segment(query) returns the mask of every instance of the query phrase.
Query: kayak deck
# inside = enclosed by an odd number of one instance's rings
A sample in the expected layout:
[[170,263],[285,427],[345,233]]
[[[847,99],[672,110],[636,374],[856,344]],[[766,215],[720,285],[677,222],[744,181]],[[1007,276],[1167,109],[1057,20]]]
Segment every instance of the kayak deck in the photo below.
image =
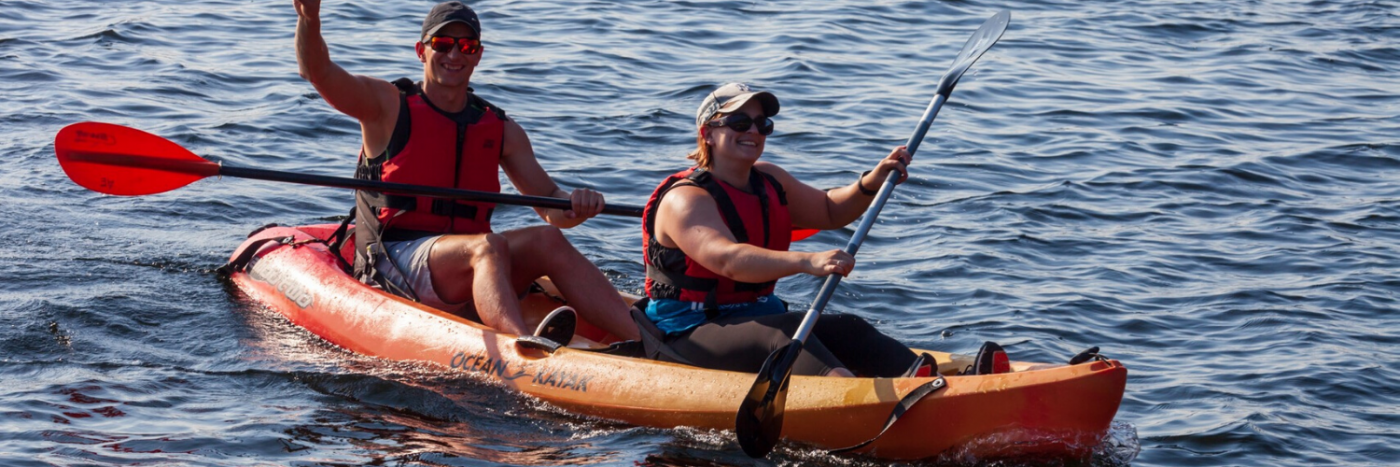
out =
[[[575,413],[638,425],[666,428],[685,426],[732,431],[737,408],[755,379],[754,374],[712,370],[597,352],[618,339],[580,319],[578,335],[568,346],[553,353],[516,347],[513,335],[496,332],[480,324],[368,287],[346,274],[325,244],[314,240],[328,236],[335,225],[298,227],[273,227],[253,234],[233,256],[264,238],[291,237],[297,244],[265,242],[244,272],[236,271],[229,276],[240,292],[328,342],[354,352],[390,360],[434,363],[450,370],[485,377]],[[856,452],[877,458],[898,460],[930,458],[952,450],[979,458],[1039,454],[1082,456],[1094,447],[1107,431],[1123,397],[1127,371],[1117,360],[1102,360],[1073,365],[1049,365],[1013,361],[1009,374],[958,376],[959,370],[972,363],[972,357],[928,350],[937,359],[948,384],[911,407],[880,439]],[[789,440],[831,449],[856,445],[878,434],[898,400],[932,378],[846,378],[794,376],[790,384],[782,435]],[[541,292],[530,293],[521,305],[529,328],[562,303],[547,279]]]

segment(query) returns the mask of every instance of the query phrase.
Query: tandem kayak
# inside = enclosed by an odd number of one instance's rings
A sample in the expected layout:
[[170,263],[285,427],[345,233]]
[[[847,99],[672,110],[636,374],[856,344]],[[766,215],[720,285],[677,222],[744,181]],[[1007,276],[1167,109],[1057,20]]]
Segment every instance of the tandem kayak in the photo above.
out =
[[[361,283],[346,273],[338,256],[351,253],[348,246],[334,253],[324,241],[337,226],[271,227],[255,232],[232,256],[249,260],[228,275],[240,293],[330,343],[360,354],[397,361],[434,363],[444,369],[489,379],[577,414],[663,429],[683,426],[733,431],[736,411],[756,378],[754,374],[720,371],[608,353],[617,339],[581,320],[573,342],[553,352],[515,345],[515,336],[494,331],[478,323],[392,295]],[[928,382],[931,378],[849,378],[793,376],[787,397],[783,439],[827,449],[848,448],[883,434],[854,453],[882,459],[909,460],[951,455],[981,458],[1030,455],[1077,456],[1088,455],[1106,434],[1123,398],[1128,370],[1118,361],[1099,358],[1073,365],[1051,365],[1012,361],[1010,372],[990,375],[958,375],[974,357],[929,351],[937,360],[946,385],[921,399],[885,430],[886,421],[901,398]],[[531,328],[561,303],[549,281],[541,281],[541,290],[524,298],[525,322]]]

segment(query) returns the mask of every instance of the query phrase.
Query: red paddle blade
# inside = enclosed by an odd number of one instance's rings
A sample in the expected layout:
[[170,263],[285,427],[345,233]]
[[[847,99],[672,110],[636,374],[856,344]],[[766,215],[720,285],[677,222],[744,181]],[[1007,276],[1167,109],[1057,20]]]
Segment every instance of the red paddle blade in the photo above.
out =
[[76,183],[91,190],[112,195],[135,196],[159,193],[179,188],[205,177],[219,174],[219,165],[204,159],[173,142],[146,132],[118,125],[95,122],[83,122],[70,125],[60,130],[55,139],[55,151],[59,162],[67,175]]
[[791,232],[791,241],[795,242],[798,241],[803,240],[816,234],[821,231],[817,229],[793,229]]

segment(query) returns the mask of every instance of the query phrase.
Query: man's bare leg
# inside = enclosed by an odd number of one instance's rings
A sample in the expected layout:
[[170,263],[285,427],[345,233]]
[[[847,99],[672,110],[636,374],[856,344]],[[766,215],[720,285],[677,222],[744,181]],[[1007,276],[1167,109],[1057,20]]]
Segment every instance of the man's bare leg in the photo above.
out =
[[501,233],[510,245],[510,275],[516,290],[523,290],[539,277],[548,276],[564,297],[583,319],[617,337],[632,340],[640,338],[636,325],[630,317],[628,304],[622,299],[615,288],[595,265],[577,251],[557,227],[541,225]]
[[439,298],[448,303],[460,303],[471,301],[482,323],[496,330],[517,335],[530,335],[523,321],[515,287],[512,286],[512,262],[507,238],[500,234],[489,233],[470,235],[445,235],[435,242],[429,254],[429,267],[432,272],[432,284]]

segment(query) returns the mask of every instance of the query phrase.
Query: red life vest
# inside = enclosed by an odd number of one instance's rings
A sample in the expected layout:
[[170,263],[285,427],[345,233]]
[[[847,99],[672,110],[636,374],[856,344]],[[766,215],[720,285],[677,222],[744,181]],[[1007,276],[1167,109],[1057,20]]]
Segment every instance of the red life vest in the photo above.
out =
[[695,185],[705,189],[716,201],[723,220],[737,241],[777,251],[787,251],[790,245],[792,225],[785,192],[782,187],[772,176],[755,169],[750,170],[749,186],[755,193],[747,193],[718,179],[704,169],[692,168],[670,176],[659,185],[644,208],[643,219],[644,262],[647,269],[645,287],[648,297],[655,299],[668,299],[704,303],[707,315],[713,316],[718,305],[750,302],[773,292],[776,281],[757,283],[740,282],[718,275],[696,262],[679,249],[662,246],[654,237],[656,214],[663,196],[673,187],[684,184]]
[[[407,78],[393,82],[400,90],[400,109],[391,139],[384,152],[371,158],[362,152],[355,178],[377,181],[493,192],[500,192],[498,173],[504,138],[505,112],[473,94],[469,95],[468,106],[461,112],[450,114],[438,109],[422,95],[420,87]],[[403,240],[438,234],[469,234],[491,232],[490,219],[495,203],[475,202],[357,191],[356,272],[364,272],[361,263],[367,247],[379,243],[380,239]]]

